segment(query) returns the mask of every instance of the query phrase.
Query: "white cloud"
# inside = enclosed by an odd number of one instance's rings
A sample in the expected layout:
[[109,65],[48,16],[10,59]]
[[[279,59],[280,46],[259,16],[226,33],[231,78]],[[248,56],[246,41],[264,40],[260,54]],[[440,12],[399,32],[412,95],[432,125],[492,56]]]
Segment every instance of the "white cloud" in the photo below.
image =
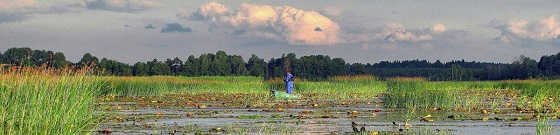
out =
[[179,13],[178,16],[184,18],[188,18],[196,20],[201,20],[209,22],[214,26],[220,28],[226,28],[233,29],[236,33],[246,35],[278,40],[284,40],[293,45],[332,45],[343,42],[339,36],[340,27],[337,23],[315,11],[309,11],[297,9],[289,6],[277,6],[246,4],[242,4],[238,10],[230,10],[222,4],[212,2],[201,6],[197,11],[196,11],[191,14]]
[[526,20],[512,21],[505,23],[493,26],[496,29],[500,30],[500,35],[497,39],[504,42],[511,42],[519,40],[524,40],[543,41],[559,39],[560,35],[560,23],[559,25],[554,15],[537,21],[530,22]]

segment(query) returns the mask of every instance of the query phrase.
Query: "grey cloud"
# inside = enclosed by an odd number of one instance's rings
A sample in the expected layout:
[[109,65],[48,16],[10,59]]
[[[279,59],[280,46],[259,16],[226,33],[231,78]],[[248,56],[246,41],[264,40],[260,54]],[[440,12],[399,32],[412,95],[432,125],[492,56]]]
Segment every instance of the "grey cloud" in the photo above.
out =
[[156,27],[151,24],[146,25],[144,28],[147,29],[155,29]]
[[169,23],[171,24],[167,24],[164,28],[161,29],[161,33],[165,33],[178,32],[182,33],[187,32],[192,32],[192,29],[188,27],[184,27],[180,24],[176,23]]
[[348,31],[345,35],[346,40],[350,43],[367,43],[378,42],[395,43],[399,42],[410,43],[424,42],[436,40],[435,38],[443,35],[452,34],[452,32],[448,32],[446,26],[442,24],[436,24],[431,27],[427,28],[407,28],[403,25],[399,23],[389,23],[384,26],[372,29],[367,29]]
[[27,19],[36,14],[64,13],[69,12],[80,11],[78,10],[83,9],[83,5],[79,3],[73,3],[55,2],[47,4],[41,4],[35,0],[19,0],[17,1],[0,1],[0,23],[14,22],[21,21]]
[[120,12],[131,12],[140,11],[156,7],[161,5],[159,3],[147,0],[86,0],[85,3],[86,8],[90,9],[99,10],[106,10]]
[[21,21],[28,18],[29,16],[25,14],[6,14],[0,13],[0,23],[15,22]]

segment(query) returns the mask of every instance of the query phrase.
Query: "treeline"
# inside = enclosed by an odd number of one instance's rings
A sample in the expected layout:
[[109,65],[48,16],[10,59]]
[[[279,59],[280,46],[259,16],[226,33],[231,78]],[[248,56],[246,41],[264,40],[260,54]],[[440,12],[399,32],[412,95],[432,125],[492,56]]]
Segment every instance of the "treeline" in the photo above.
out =
[[331,76],[371,74],[382,78],[399,76],[406,77],[424,77],[430,80],[495,80],[541,78],[560,78],[560,53],[555,55],[541,57],[540,62],[521,55],[513,63],[493,63],[469,61],[462,60],[458,61],[442,62],[438,61],[430,62],[425,60],[383,61],[374,64],[348,63],[341,58],[334,58],[324,55],[314,55],[298,57],[291,52],[278,58],[272,58],[267,61],[253,54],[246,62],[241,56],[227,54],[223,51],[212,53],[203,54],[197,57],[191,54],[187,59],[174,58],[161,61],[157,59],[144,62],[138,62],[132,65],[104,58],[100,59],[86,52],[78,62],[74,63],[67,61],[63,53],[41,50],[33,50],[29,48],[11,48],[0,54],[0,64],[14,66],[40,66],[44,65],[54,68],[62,68],[68,66],[79,68],[86,66],[93,66],[96,71],[104,75],[129,76],[171,75],[182,76],[235,76],[242,75],[261,76],[267,79],[284,76],[286,71],[291,71],[294,75],[311,80],[325,79]]

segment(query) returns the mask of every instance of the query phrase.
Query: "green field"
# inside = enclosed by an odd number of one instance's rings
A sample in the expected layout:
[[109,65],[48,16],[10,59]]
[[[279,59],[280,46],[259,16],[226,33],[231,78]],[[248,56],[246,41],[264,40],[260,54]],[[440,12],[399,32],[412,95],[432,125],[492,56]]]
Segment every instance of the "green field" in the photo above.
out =
[[[271,90],[284,90],[283,82],[279,79],[265,81],[260,77],[241,76],[237,77],[222,77],[215,76],[193,77],[160,76],[146,77],[116,77],[94,76],[83,73],[75,73],[56,71],[41,71],[30,69],[25,69],[18,71],[5,71],[0,77],[0,134],[73,134],[84,133],[101,130],[97,125],[107,119],[107,106],[95,105],[101,102],[120,100],[147,100],[155,103],[164,102],[158,106],[170,105],[181,106],[197,106],[201,109],[199,101],[228,101],[228,106],[264,108],[278,108],[277,101],[270,94]],[[325,108],[335,104],[330,103],[350,104],[375,99],[379,99],[382,106],[387,109],[400,110],[404,109],[421,111],[426,110],[440,110],[444,112],[485,113],[499,113],[504,108],[514,108],[513,111],[535,114],[556,118],[560,111],[558,106],[560,102],[560,80],[520,80],[498,81],[472,81],[458,82],[444,81],[440,82],[426,81],[420,78],[393,78],[379,79],[372,76],[341,76],[322,81],[316,81],[296,80],[296,94],[301,95],[304,100],[316,103],[318,107]],[[248,116],[246,118],[260,118],[260,116]],[[94,112],[103,110],[100,116]],[[195,102],[186,104],[183,102]]]

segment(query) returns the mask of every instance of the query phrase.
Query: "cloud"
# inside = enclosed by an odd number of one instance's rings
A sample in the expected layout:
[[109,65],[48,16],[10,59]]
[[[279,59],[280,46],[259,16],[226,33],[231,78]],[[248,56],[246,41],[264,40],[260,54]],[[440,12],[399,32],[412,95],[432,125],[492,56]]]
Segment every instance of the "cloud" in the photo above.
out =
[[431,31],[434,32],[438,33],[445,32],[447,29],[445,25],[441,24],[437,24],[431,27]]
[[24,10],[27,8],[31,8],[36,7],[38,6],[37,2],[36,2],[32,0],[20,0],[16,1],[0,1],[0,11],[9,11]]
[[342,8],[332,7],[324,7],[326,8],[322,8],[320,11],[320,13],[321,13],[327,16],[332,17],[337,17],[341,16],[344,11]]
[[212,2],[201,6],[197,11],[190,14],[184,12],[176,15],[181,18],[186,18],[194,20],[205,21],[210,23],[212,27],[220,29],[230,29],[239,35],[252,36],[276,40],[286,41],[290,44],[295,45],[332,45],[343,42],[339,35],[340,29],[339,25],[328,18],[315,11],[309,11],[297,9],[289,6],[274,6],[266,5],[242,4],[238,10],[230,10],[224,5],[216,2]]
[[428,41],[433,40],[433,36],[436,34],[439,34],[443,32],[447,31],[447,29],[445,25],[441,24],[437,24],[431,27],[431,28],[415,30],[410,30],[405,28],[402,24],[396,23],[390,23],[385,25],[385,27],[383,27],[382,31],[377,33],[377,37],[382,38],[386,41],[391,42],[413,42]]
[[144,10],[160,6],[160,4],[159,3],[147,0],[85,0],[85,4],[86,8],[91,9],[106,10],[120,12],[131,12]]
[[192,29],[188,27],[184,27],[180,24],[176,23],[171,23],[169,24],[168,24],[164,27],[161,29],[161,33],[167,33],[178,32],[182,33],[187,32],[192,32]]
[[19,21],[26,19],[33,15],[38,14],[58,13],[62,13],[76,11],[83,8],[82,4],[74,2],[61,2],[41,3],[36,0],[0,0],[0,23]]
[[10,1],[2,1],[0,0],[0,23],[5,22],[10,22],[17,21],[25,19],[28,15],[39,7],[38,3],[34,1],[30,0]]
[[147,29],[155,29],[156,27],[151,24],[146,25],[144,28]]
[[511,21],[504,23],[498,24],[494,24],[492,27],[500,31],[500,36],[495,39],[508,43],[521,40],[542,41],[556,40],[560,38],[560,25],[556,20],[555,16],[551,16],[537,21],[528,22],[527,20]]

